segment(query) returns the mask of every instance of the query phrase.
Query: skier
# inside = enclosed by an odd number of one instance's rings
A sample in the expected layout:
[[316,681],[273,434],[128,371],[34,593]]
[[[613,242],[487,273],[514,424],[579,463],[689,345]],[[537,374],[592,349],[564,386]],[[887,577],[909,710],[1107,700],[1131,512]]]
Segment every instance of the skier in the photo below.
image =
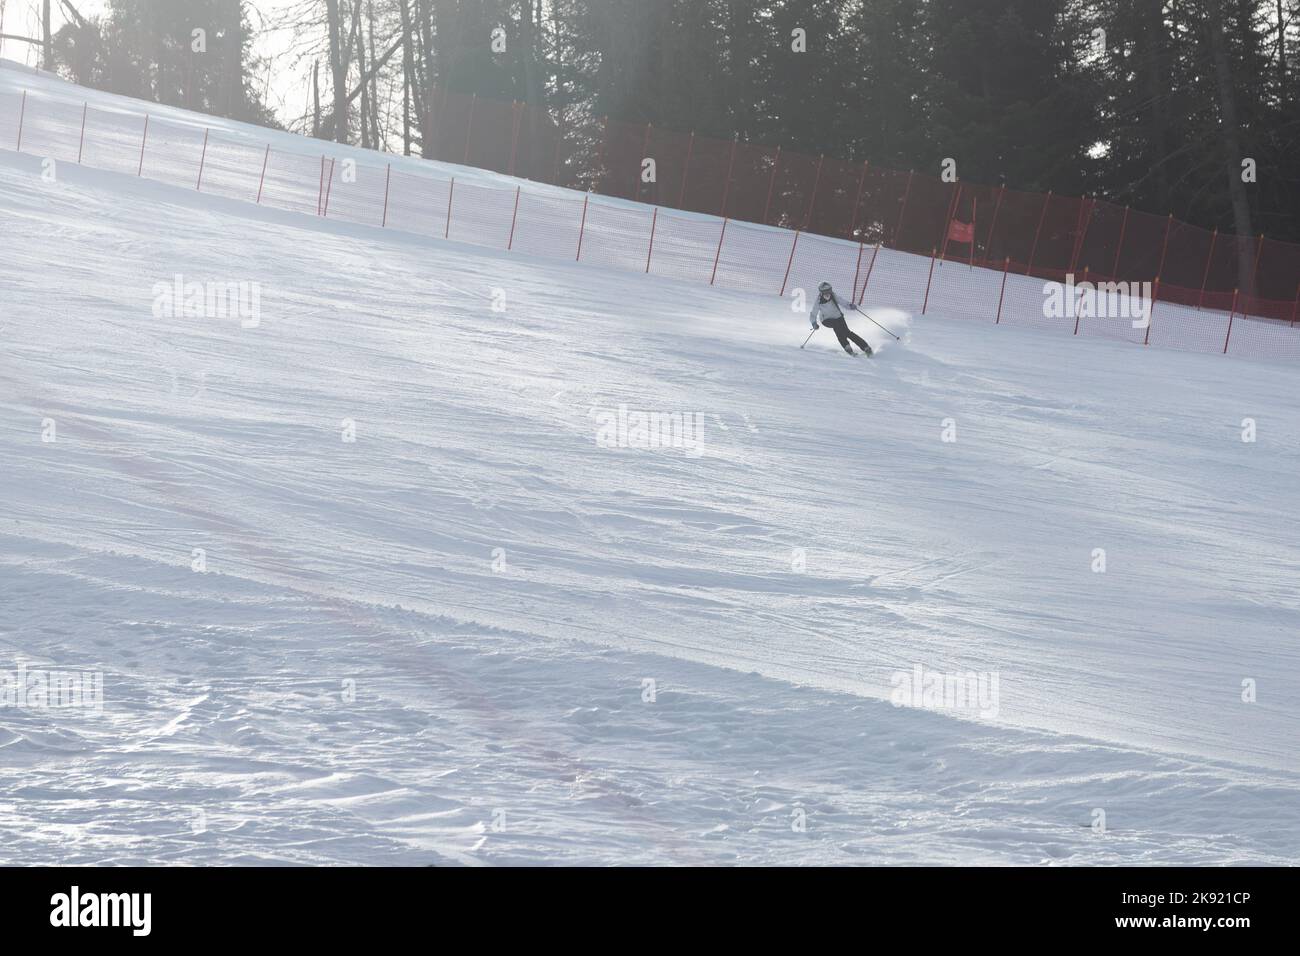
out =
[[820,323],[834,332],[840,344],[849,355],[856,355],[849,343],[853,342],[870,358],[874,352],[867,342],[848,328],[844,312],[844,307],[828,282],[822,282],[819,286],[819,296],[810,314],[810,320],[813,330],[817,329]]

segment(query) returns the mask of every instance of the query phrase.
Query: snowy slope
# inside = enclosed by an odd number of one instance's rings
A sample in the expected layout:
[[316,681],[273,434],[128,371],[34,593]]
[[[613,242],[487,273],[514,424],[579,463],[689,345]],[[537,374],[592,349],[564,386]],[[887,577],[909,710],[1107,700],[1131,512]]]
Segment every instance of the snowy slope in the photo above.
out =
[[[897,308],[958,318],[1051,330],[1066,348],[1101,337],[1151,347],[1226,354],[1274,362],[1300,362],[1300,337],[1289,322],[1240,316],[1235,309],[1179,305],[1194,290],[1163,288],[1146,323],[1128,321],[1136,301],[1123,294],[1109,305],[1125,318],[1098,318],[1087,307],[1093,297],[1028,276],[931,258],[817,235],[647,205],[520,180],[476,168],[408,158],[329,143],[92,91],[0,60],[0,142],[47,162],[52,173],[58,164],[85,165],[220,196],[354,224],[376,226],[563,261],[578,258],[587,263],[743,291],[776,294],[811,289],[824,279]],[[1044,306],[1049,293],[1070,301],[1063,316]]]
[[[1050,333],[908,314],[883,297],[871,311],[911,339],[868,364],[837,355],[826,332],[798,351],[807,323],[777,299],[329,222],[66,164],[45,184],[37,156],[0,153],[0,663],[104,671],[103,714],[0,708],[0,862],[1293,862],[1300,847],[1296,505],[1288,491],[1300,464],[1299,405],[1290,368],[1102,342],[1067,349]],[[891,679],[916,667],[999,674],[997,716],[892,707]],[[179,274],[192,281],[260,282],[261,320],[153,317],[153,285]],[[702,416],[698,449],[602,447],[598,429],[618,407]],[[1257,420],[1258,441],[1241,442],[1242,419]],[[1258,702],[1241,701],[1244,679],[1257,681]],[[207,573],[192,572],[193,548],[205,549]],[[1107,572],[1092,572],[1094,548],[1106,549]],[[1109,832],[1087,829],[1100,807]]]

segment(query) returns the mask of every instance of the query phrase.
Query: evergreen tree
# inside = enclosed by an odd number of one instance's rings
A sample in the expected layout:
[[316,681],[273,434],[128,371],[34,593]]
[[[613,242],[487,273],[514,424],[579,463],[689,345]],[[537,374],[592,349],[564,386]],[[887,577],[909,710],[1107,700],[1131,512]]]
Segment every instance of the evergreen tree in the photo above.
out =
[[239,0],[110,0],[106,16],[75,20],[65,25],[54,37],[55,64],[80,83],[122,94],[272,126],[275,120],[256,89],[255,76],[261,65],[251,53],[252,36],[244,6]]

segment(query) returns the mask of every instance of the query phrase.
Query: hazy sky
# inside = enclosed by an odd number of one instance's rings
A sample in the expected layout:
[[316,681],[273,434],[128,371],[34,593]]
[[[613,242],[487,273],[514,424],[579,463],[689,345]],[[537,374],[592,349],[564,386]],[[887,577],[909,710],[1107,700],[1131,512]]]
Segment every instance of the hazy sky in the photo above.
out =
[[[317,6],[307,0],[244,0],[256,37],[255,50],[272,64],[268,75],[263,77],[268,101],[283,123],[303,115],[307,102],[310,62],[294,63],[292,30],[272,28],[272,24],[282,18],[288,10]],[[3,28],[0,32],[35,37],[40,37],[40,0],[0,0]],[[39,64],[39,50],[34,46],[13,41],[0,41],[0,56],[34,66]],[[73,6],[84,16],[102,15],[108,7],[108,0],[72,0]],[[53,6],[53,27],[57,31],[68,19],[56,1]]]

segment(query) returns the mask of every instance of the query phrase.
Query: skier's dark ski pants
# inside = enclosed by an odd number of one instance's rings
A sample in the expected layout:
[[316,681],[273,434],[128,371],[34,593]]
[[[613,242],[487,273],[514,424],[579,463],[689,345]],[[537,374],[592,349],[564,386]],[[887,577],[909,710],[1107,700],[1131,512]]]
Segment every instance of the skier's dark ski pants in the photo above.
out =
[[836,335],[841,346],[847,351],[851,351],[849,345],[850,341],[857,345],[864,352],[870,352],[870,346],[859,336],[848,328],[845,317],[824,319],[822,325],[832,330]]

